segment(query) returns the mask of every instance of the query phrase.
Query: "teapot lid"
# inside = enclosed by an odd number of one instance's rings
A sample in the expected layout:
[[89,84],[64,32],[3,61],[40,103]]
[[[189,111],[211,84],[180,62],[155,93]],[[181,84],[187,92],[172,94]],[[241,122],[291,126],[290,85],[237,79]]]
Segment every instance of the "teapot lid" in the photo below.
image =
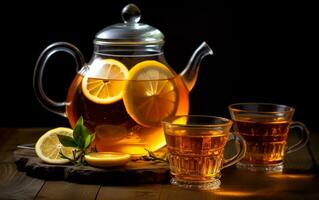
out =
[[140,10],[136,5],[132,4],[128,4],[123,8],[122,13],[122,18],[125,23],[118,23],[107,27],[97,33],[94,42],[96,44],[106,45],[111,44],[132,45],[155,44],[160,44],[164,43],[164,35],[157,29],[147,24],[139,23],[140,17],[141,19],[141,14]]

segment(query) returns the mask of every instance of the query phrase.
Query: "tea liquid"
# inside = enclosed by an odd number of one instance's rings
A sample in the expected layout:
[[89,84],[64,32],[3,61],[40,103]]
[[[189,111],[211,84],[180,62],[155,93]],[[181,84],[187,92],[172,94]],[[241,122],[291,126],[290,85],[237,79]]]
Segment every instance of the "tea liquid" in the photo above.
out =
[[241,163],[258,164],[274,164],[281,163],[284,158],[284,153],[286,149],[286,140],[288,135],[289,127],[289,121],[266,122],[260,121],[261,122],[243,121],[235,121],[235,126],[239,134],[243,136],[247,144],[247,150],[244,158],[240,161]]
[[[160,123],[150,127],[151,126],[146,127],[136,122],[128,113],[122,99],[113,103],[107,104],[98,104],[91,101],[82,93],[81,82],[83,78],[82,74],[78,74],[71,85],[69,89],[67,100],[68,104],[66,110],[71,126],[74,127],[77,120],[80,116],[83,116],[85,124],[90,130],[96,132],[96,137],[94,145],[98,151],[113,151],[134,154],[146,154],[145,148],[154,151],[162,147],[166,144],[164,134]],[[176,102],[176,109],[174,115],[188,114],[189,107],[188,96],[188,91],[182,80],[178,75],[172,79],[168,80],[154,80],[160,82],[169,81],[173,82],[177,90],[177,94],[178,98]],[[114,58],[125,64],[129,69],[137,63],[143,60],[152,59],[160,59],[157,57],[146,57],[141,58],[137,56],[133,56],[131,57],[118,57]],[[143,80],[111,80],[131,84],[140,84],[144,81],[147,85],[147,81]]]
[[166,135],[167,146],[170,153],[169,158],[171,174],[177,179],[199,181],[211,181],[214,177],[218,178],[223,162],[224,151],[224,147],[228,139],[228,135],[220,131],[209,131],[209,134],[208,134],[202,130],[192,130],[192,134],[184,133],[179,133],[180,130],[173,130],[173,133],[167,132],[165,133]]

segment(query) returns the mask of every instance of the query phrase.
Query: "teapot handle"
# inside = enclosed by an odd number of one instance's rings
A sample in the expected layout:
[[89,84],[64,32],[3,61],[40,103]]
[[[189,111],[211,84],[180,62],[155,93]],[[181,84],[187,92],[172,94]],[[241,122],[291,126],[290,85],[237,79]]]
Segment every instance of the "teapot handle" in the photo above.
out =
[[38,59],[34,70],[33,81],[33,85],[36,96],[40,103],[48,110],[52,112],[61,116],[67,117],[66,113],[65,112],[65,107],[67,104],[67,102],[57,102],[48,97],[45,92],[43,88],[43,72],[47,62],[52,55],[58,52],[64,52],[69,54],[73,57],[76,62],[76,67],[77,73],[81,67],[84,66],[85,62],[84,58],[82,54],[78,48],[71,44],[66,42],[57,42],[50,45],[46,48],[43,51],[40,55]]

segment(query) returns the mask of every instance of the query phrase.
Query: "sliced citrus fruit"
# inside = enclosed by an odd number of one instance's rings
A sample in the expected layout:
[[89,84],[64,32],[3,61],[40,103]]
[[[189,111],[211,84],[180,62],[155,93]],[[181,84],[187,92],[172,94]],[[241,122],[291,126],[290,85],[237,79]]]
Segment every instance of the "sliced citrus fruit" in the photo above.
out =
[[73,158],[72,150],[73,152],[74,148],[70,147],[64,147],[60,142],[57,135],[63,135],[73,137],[73,130],[69,128],[60,127],[58,128],[52,129],[48,131],[39,138],[35,146],[35,151],[38,157],[45,162],[55,164],[65,164],[69,162],[69,160],[61,157],[60,152],[62,153],[69,158]]
[[127,80],[128,74],[128,70],[125,65],[118,61],[113,59],[97,59],[91,64],[91,68],[84,77],[82,81],[82,91],[85,96],[90,100],[96,103],[101,104],[109,104],[117,101],[122,98],[122,93],[125,83],[126,78]]
[[159,62],[151,60],[145,61],[136,64],[129,72],[129,80],[125,86],[123,96],[123,100],[127,111],[132,118],[138,123],[143,126],[149,127],[154,126],[160,126],[163,119],[170,116],[174,115],[176,112],[178,104],[178,92],[175,80],[174,79],[174,73],[167,67],[163,64]]
[[101,167],[120,166],[126,164],[129,160],[130,162],[130,154],[115,152],[95,152],[85,155],[85,159],[90,165],[95,166]]

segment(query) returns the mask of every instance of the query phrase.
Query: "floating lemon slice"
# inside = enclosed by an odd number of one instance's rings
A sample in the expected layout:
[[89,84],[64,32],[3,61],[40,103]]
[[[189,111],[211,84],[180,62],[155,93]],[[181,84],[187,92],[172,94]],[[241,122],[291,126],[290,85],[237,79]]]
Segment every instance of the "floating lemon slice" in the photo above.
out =
[[150,60],[137,63],[129,72],[129,80],[126,85],[123,94],[123,100],[127,111],[132,118],[138,123],[146,127],[159,126],[164,118],[174,115],[176,112],[178,104],[178,92],[174,77],[174,73],[167,67],[163,64],[159,62]]
[[69,160],[61,157],[60,152],[64,155],[69,158],[73,158],[72,150],[73,152],[74,148],[70,147],[64,147],[60,142],[57,135],[63,135],[73,137],[73,130],[69,128],[60,127],[48,131],[43,135],[39,138],[35,146],[35,151],[38,157],[45,162],[55,164],[65,164],[69,162]]
[[122,93],[125,83],[126,78],[127,80],[128,74],[128,70],[125,65],[118,61],[113,59],[105,59],[101,60],[96,60],[91,64],[91,68],[85,76],[82,81],[82,92],[87,98],[93,102],[100,104],[109,104],[117,101],[122,99]]
[[104,167],[119,166],[124,165],[128,162],[130,161],[130,156],[129,154],[114,152],[95,152],[85,155],[85,159],[89,164],[93,166]]

